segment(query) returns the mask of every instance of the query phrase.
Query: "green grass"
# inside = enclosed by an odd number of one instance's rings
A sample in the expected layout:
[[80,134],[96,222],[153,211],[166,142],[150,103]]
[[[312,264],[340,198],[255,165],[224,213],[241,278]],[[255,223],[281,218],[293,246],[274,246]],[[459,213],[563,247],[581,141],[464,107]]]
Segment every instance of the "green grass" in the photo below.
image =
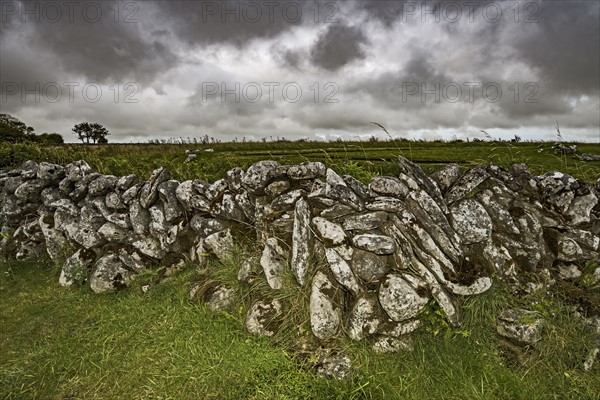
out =
[[[332,345],[347,352],[356,368],[350,379],[342,382],[318,376],[294,357],[288,346],[294,335],[284,332],[272,339],[250,336],[243,328],[243,310],[215,313],[198,303],[187,301],[187,290],[197,278],[197,271],[190,269],[143,295],[139,287],[151,276],[145,275],[129,289],[113,294],[95,295],[87,288],[65,289],[57,285],[59,270],[44,263],[0,263],[0,399],[363,399],[598,399],[599,365],[586,372],[580,367],[591,345],[591,339],[571,307],[544,293],[517,299],[499,284],[482,296],[459,299],[464,325],[456,329],[440,323],[438,313],[428,311],[423,317],[425,327],[413,335],[414,351],[392,355],[379,355],[372,352],[366,342],[335,341]],[[495,319],[506,306],[525,306],[536,302],[548,317],[542,344],[532,352],[524,365],[513,365],[500,354],[494,328]],[[227,277],[227,270],[237,267],[234,262],[224,262],[215,276]]]
[[[540,174],[551,171],[562,171],[582,180],[595,181],[600,175],[600,161],[590,162],[581,161],[571,156],[557,156],[552,154],[551,143],[517,142],[428,142],[388,141],[384,142],[291,142],[196,144],[134,144],[112,145],[82,145],[78,144],[44,148],[34,144],[0,144],[1,167],[16,166],[29,159],[52,162],[64,165],[75,160],[84,159],[98,172],[117,175],[134,174],[146,180],[154,168],[162,166],[168,168],[173,179],[182,180],[200,178],[211,182],[223,177],[226,171],[234,167],[246,168],[258,160],[273,159],[284,164],[292,164],[304,161],[322,161],[339,172],[352,174],[364,181],[375,175],[398,175],[399,169],[395,159],[400,154],[417,163],[429,174],[449,163],[456,162],[464,169],[494,162],[506,168],[514,163],[527,162],[533,174]],[[600,154],[600,144],[582,143],[578,145],[581,152]],[[186,149],[200,150],[198,158],[191,163],[183,164]],[[203,152],[208,148],[212,148],[215,152]]]

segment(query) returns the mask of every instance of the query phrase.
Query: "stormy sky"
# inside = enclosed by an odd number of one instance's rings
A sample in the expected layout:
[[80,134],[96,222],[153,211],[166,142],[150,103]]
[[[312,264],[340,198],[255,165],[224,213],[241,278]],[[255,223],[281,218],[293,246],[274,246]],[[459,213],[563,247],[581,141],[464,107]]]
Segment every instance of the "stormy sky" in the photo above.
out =
[[109,129],[111,142],[211,136],[224,141],[287,138],[362,140],[371,136],[388,137],[373,121],[383,124],[392,136],[416,139],[485,138],[482,129],[494,137],[554,140],[558,121],[564,140],[600,142],[600,1],[580,1],[323,1],[301,0],[246,1],[232,0],[208,1],[24,1],[0,0],[0,112],[14,115],[39,132],[57,132],[74,142],[71,127],[81,121],[99,122]]

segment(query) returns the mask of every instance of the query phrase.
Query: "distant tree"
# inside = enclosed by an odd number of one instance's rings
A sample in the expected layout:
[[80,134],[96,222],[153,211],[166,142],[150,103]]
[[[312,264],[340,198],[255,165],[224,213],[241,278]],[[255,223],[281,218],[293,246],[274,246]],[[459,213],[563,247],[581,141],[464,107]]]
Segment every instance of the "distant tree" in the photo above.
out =
[[111,134],[109,132],[104,126],[98,123],[92,123],[91,126],[92,130],[91,137],[95,144],[96,142],[104,144],[108,143],[108,139],[105,137]]
[[82,141],[83,144],[86,140],[88,144],[89,143],[91,136],[91,128],[90,123],[86,122],[82,122],[74,126],[72,130],[73,133],[77,135],[78,139]]
[[36,136],[36,142],[37,142],[43,145],[50,145],[48,146],[60,145],[64,144],[64,140],[61,134],[57,133],[44,133]]
[[83,122],[74,126],[73,130],[72,128],[73,133],[77,135],[78,139],[82,141],[82,143],[88,143],[89,145],[91,139],[95,143],[108,143],[106,136],[110,134],[108,130],[100,124],[96,123]]
[[0,114],[0,142],[16,143],[35,140],[34,128],[28,126],[17,118],[7,114]]

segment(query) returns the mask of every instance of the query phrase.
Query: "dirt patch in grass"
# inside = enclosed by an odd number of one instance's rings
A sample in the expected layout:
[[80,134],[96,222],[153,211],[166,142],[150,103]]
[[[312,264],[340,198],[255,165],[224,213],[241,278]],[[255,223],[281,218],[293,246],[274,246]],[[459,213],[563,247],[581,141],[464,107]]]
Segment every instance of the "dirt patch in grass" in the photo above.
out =
[[597,316],[600,315],[600,295],[583,289],[573,283],[565,281],[558,281],[552,288],[552,293],[565,300],[569,304],[577,306],[583,314],[587,317]]

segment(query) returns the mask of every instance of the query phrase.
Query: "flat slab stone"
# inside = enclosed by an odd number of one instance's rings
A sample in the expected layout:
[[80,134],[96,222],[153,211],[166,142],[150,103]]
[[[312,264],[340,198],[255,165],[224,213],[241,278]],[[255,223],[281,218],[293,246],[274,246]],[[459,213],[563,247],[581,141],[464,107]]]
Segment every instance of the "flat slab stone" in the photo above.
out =
[[352,243],[356,248],[372,252],[379,255],[386,255],[393,254],[396,249],[396,243],[391,237],[382,235],[370,234],[360,234],[362,235],[357,235],[352,238]]
[[336,305],[335,298],[335,294],[337,291],[334,285],[324,273],[318,271],[314,276],[311,288],[310,303],[310,314],[311,328],[314,335],[321,340],[325,340],[335,336],[341,324],[341,309]]

